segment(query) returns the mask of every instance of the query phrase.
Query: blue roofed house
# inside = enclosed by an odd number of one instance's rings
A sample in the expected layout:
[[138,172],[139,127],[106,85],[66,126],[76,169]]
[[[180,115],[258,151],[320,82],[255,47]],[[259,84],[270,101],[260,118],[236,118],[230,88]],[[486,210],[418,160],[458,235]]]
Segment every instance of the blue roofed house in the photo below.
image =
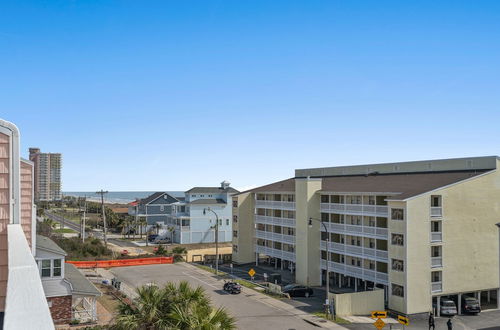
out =
[[219,219],[219,225],[218,242],[228,242],[232,241],[232,213],[231,196],[239,191],[231,187],[229,182],[223,181],[219,187],[195,187],[185,192],[185,197],[183,201],[180,200],[171,204],[170,213],[167,217],[166,223],[169,229],[168,230],[173,242],[181,244],[200,243],[211,243],[215,242],[215,232],[216,216],[210,211],[204,212],[208,207],[216,213]]
[[134,216],[142,218],[146,218],[148,226],[152,226],[158,223],[162,225],[167,223],[167,217],[172,211],[172,204],[181,202],[184,198],[177,198],[172,196],[166,192],[157,192],[145,198],[129,204],[129,209],[128,214]]

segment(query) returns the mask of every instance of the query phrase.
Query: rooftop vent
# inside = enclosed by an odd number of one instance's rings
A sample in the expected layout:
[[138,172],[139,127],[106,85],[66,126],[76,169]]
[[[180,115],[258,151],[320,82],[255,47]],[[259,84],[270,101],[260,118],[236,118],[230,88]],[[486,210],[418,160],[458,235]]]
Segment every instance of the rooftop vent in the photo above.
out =
[[225,180],[222,182],[221,183],[221,187],[222,189],[226,189],[229,188],[230,184],[231,183]]

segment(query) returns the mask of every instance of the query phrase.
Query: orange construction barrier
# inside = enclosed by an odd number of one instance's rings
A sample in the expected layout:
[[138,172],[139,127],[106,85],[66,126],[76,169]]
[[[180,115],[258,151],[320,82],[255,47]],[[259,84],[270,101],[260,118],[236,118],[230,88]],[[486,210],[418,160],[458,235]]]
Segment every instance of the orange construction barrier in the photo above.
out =
[[175,258],[172,257],[154,257],[150,258],[124,259],[107,260],[89,261],[65,261],[71,264],[78,268],[108,268],[113,267],[136,266],[140,265],[161,264],[172,264]]

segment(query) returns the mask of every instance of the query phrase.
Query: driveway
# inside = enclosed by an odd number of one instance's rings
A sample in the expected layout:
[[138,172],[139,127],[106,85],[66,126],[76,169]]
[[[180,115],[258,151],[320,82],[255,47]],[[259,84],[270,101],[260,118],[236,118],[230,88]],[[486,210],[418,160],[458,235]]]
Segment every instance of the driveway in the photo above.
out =
[[[139,266],[116,268],[109,269],[113,274],[123,282],[130,286],[135,287],[153,282],[161,286],[170,281],[177,282],[185,280],[196,286],[202,286],[210,297],[215,306],[224,306],[237,320],[238,329],[258,330],[269,329],[315,329],[322,328],[305,321],[304,319],[311,320],[311,315],[295,308],[291,305],[246,288],[238,295],[227,294],[222,289],[222,281],[218,279],[212,274],[185,263],[178,264]],[[329,328],[344,329],[329,322],[328,324],[321,327]]]

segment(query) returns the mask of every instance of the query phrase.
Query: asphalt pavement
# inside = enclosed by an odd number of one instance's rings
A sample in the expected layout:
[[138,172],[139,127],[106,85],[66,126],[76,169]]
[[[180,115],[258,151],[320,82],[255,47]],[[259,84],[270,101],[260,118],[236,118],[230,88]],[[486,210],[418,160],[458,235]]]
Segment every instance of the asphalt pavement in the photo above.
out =
[[240,295],[231,295],[222,290],[223,281],[217,278],[212,274],[185,263],[178,264],[139,266],[115,268],[109,270],[123,282],[132,287],[141,286],[152,282],[161,285],[170,281],[177,282],[185,280],[196,286],[202,286],[207,292],[215,306],[224,306],[237,320],[238,329],[260,330],[267,329],[284,329],[288,330],[299,329],[309,329],[328,328],[345,329],[330,322],[326,325],[319,326],[305,321],[311,319],[311,315],[285,302],[254,291],[245,287]]

